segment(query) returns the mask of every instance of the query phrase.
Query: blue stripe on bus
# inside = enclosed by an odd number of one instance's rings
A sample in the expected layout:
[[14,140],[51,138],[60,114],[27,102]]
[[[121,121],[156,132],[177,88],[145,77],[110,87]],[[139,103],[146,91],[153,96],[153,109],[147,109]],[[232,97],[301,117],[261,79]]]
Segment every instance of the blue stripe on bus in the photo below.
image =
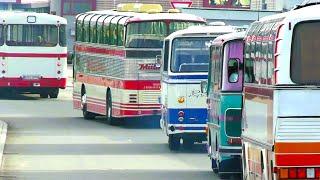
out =
[[[182,131],[185,130],[195,130],[196,131],[201,130],[205,130],[205,127],[184,127],[181,129]],[[184,124],[180,124],[178,125],[173,125],[176,129],[177,130],[181,130],[179,129],[179,125],[183,125]]]
[[208,77],[208,75],[179,75],[175,76],[168,76],[168,79],[207,79]]
[[[206,124],[207,122],[207,109],[205,108],[182,109],[173,109],[169,108],[168,110],[167,108],[167,116],[168,124]],[[181,123],[178,119],[179,118],[178,113],[181,111],[185,112],[184,113],[184,119]],[[194,118],[194,120],[192,119],[189,118]]]

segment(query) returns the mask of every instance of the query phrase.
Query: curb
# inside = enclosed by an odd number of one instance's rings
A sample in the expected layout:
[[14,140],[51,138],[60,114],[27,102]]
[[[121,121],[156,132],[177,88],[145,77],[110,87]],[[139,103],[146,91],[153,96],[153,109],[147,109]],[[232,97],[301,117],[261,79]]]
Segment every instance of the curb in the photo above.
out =
[[0,167],[2,167],[3,157],[4,150],[6,141],[7,134],[7,130],[8,126],[6,122],[0,120]]

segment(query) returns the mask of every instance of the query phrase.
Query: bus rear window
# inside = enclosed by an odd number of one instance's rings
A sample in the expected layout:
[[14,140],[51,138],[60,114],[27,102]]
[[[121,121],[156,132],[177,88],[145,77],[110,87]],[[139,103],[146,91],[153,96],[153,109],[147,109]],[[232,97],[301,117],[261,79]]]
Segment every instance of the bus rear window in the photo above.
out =
[[9,46],[34,46],[49,47],[53,47],[57,45],[58,43],[58,30],[57,26],[53,25],[34,25],[26,24],[24,25],[8,25],[7,32],[7,39],[6,44]]
[[312,21],[308,22],[304,22],[296,25],[294,30],[292,48],[291,53],[291,73],[290,73],[292,81],[297,84],[306,85],[320,85],[320,70],[319,72],[320,66],[320,52],[318,48],[320,47],[320,37],[316,35],[319,34],[320,26],[320,22],[316,21]]

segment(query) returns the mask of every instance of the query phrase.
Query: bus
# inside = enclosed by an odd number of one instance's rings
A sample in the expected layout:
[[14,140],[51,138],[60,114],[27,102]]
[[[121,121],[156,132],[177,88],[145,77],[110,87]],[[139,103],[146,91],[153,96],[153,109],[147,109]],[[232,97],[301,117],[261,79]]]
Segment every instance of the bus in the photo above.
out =
[[192,25],[206,24],[205,20],[199,17],[193,15],[180,13],[176,11],[162,12],[162,5],[152,4],[132,4],[119,4],[116,10],[94,11],[81,14],[76,17],[76,33],[74,75],[74,108],[82,110],[84,118],[91,119],[98,115],[106,116],[107,123],[112,124],[119,122],[119,118],[126,118],[159,115],[160,111],[159,96],[160,98],[160,67],[157,63],[156,57],[160,55],[163,44],[163,39],[174,31],[186,28]]
[[318,60],[320,56],[320,39],[317,35],[320,30],[320,5],[315,4],[300,6],[295,10],[273,16],[265,17],[251,25],[245,38],[245,49],[244,53],[245,63],[245,73],[247,77],[244,84],[243,132],[242,131],[243,149],[242,161],[243,165],[243,179],[320,179],[320,136],[319,132],[320,118],[319,104],[320,100],[320,64]]
[[12,90],[20,92],[24,92],[40,94],[40,98],[57,98],[59,93],[59,89],[66,89],[67,73],[67,64],[66,60],[67,56],[66,39],[66,19],[53,15],[43,13],[23,12],[7,12],[5,11],[0,13],[0,53],[1,57],[0,76],[0,89]]
[[165,39],[164,44],[161,73],[161,104],[162,110],[160,124],[164,132],[168,137],[168,141],[169,149],[175,151],[180,149],[180,140],[183,139],[183,147],[186,149],[191,148],[194,142],[202,142],[206,140],[206,136],[205,132],[207,120],[206,98],[206,94],[201,92],[200,85],[200,81],[207,79],[209,59],[209,51],[211,43],[215,38],[222,34],[235,32],[235,27],[223,25],[221,26],[195,26],[173,33]]
[[211,57],[208,76],[207,87],[200,87],[207,90],[201,90],[207,92],[208,122],[208,129],[207,134],[208,142],[207,144],[209,157],[211,161],[211,165],[213,170],[223,176],[227,176],[233,174],[242,174],[241,161],[241,138],[242,104],[243,70],[243,57],[244,41],[245,31],[220,36],[214,40],[211,47],[210,56]]

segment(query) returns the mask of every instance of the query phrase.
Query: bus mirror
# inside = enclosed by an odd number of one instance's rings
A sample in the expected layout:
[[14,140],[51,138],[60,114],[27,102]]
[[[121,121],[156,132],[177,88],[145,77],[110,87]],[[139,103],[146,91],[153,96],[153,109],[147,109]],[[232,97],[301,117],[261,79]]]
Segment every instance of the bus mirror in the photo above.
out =
[[161,55],[157,55],[156,58],[156,64],[161,65],[161,61],[162,57]]
[[201,81],[201,85],[200,83],[201,87],[201,93],[207,93],[207,89],[208,83],[207,81]]

